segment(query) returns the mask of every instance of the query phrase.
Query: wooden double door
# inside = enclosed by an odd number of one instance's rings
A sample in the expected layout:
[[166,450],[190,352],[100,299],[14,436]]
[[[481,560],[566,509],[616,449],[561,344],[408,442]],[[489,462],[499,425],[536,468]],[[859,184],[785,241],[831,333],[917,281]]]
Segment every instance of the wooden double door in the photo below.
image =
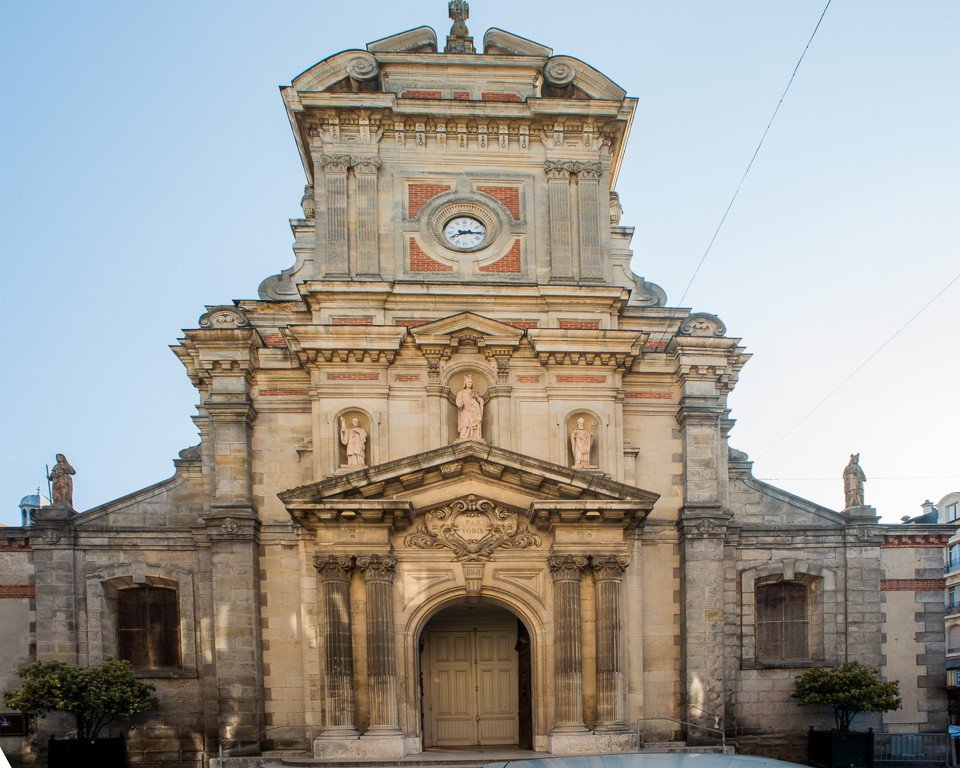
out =
[[425,746],[441,747],[462,746],[512,745],[519,744],[518,677],[518,632],[516,619],[501,611],[505,616],[497,621],[481,620],[483,613],[473,621],[461,611],[455,611],[441,621],[433,621],[424,632],[421,658],[423,723]]

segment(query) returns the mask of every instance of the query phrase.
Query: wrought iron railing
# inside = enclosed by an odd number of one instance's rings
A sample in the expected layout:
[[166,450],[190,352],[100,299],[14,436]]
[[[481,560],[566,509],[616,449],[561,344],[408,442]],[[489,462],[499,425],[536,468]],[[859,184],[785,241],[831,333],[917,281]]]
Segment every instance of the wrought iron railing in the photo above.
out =
[[725,731],[715,728],[711,728],[701,725],[672,718],[660,717],[646,717],[644,718],[639,718],[637,722],[637,735],[639,743],[643,744],[643,738],[640,726],[641,722],[650,721],[667,721],[702,730],[720,735],[721,743],[724,753],[726,753],[726,736]]

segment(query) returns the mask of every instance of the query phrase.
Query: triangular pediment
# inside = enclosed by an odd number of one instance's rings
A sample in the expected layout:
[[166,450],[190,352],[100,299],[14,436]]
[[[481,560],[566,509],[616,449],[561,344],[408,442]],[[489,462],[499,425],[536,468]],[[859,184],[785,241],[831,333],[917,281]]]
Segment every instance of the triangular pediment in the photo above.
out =
[[513,347],[517,345],[524,333],[522,329],[470,312],[463,312],[412,328],[411,333],[419,346],[458,346],[465,341],[478,347],[489,346],[506,346]]
[[432,508],[452,498],[473,495],[495,498],[507,506],[558,520],[592,519],[637,524],[647,515],[659,498],[658,494],[612,480],[597,473],[575,469],[475,441],[466,441],[340,475],[277,494],[290,514],[299,521],[307,517],[337,517],[345,511],[365,519],[391,519],[395,527],[404,527],[422,510]]

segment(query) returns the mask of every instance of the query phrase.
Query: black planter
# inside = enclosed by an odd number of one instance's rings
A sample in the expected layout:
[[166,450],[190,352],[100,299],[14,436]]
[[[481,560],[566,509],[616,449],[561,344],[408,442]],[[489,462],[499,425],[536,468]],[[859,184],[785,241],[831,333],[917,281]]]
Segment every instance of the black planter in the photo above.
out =
[[125,768],[125,739],[121,737],[114,738],[78,739],[61,740],[49,739],[48,764],[49,768]]
[[812,762],[828,768],[874,768],[874,734],[871,728],[867,733],[859,732],[841,733],[834,730],[823,732],[814,731],[811,727],[808,736],[808,759]]

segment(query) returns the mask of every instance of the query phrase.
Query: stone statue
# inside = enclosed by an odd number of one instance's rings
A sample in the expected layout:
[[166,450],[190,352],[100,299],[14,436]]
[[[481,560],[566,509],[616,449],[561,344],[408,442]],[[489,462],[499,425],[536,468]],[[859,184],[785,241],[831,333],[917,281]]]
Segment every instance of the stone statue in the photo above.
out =
[[[594,435],[592,431],[587,431],[584,427],[584,418],[577,418],[577,427],[571,434],[570,438],[574,459],[574,468],[588,468],[592,466],[590,460],[591,452],[594,439]],[[593,428],[597,424],[593,422]]]
[[346,447],[347,463],[342,466],[362,468],[366,466],[365,459],[365,447],[368,433],[361,427],[357,418],[353,418],[351,427],[347,427],[346,418],[340,417],[340,441]]
[[864,506],[864,490],[863,485],[866,481],[865,474],[858,464],[859,460],[859,454],[851,454],[849,463],[844,470],[843,475],[845,498],[845,509]]
[[481,396],[473,387],[473,377],[468,375],[464,377],[463,387],[456,397],[456,405],[459,410],[458,421],[459,440],[471,440],[482,441],[481,426],[484,404]]
[[72,509],[73,480],[71,476],[75,474],[75,470],[67,461],[63,454],[56,454],[57,463],[50,472],[47,479],[52,483],[51,492],[53,506],[64,506]]

